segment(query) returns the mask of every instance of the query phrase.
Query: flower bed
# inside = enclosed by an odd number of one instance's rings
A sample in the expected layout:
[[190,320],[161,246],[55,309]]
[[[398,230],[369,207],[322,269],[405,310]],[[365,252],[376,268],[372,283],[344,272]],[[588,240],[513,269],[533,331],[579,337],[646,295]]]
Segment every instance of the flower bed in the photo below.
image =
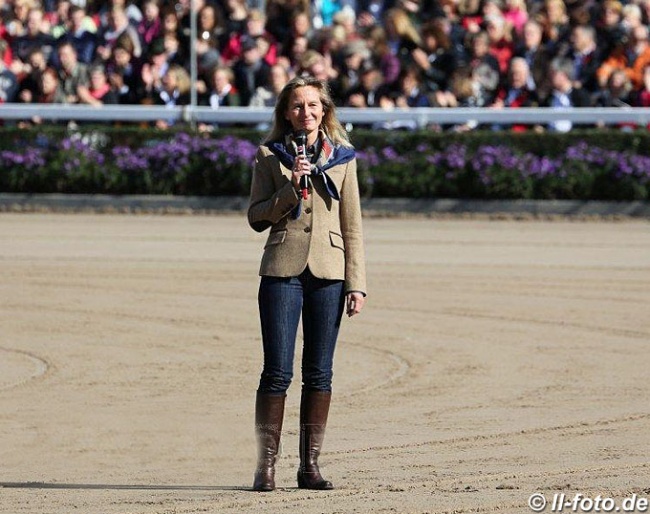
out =
[[[366,197],[524,199],[647,200],[650,195],[650,157],[628,151],[607,149],[579,140],[571,142],[552,155],[536,153],[530,150],[502,144],[451,141],[449,145],[434,144],[421,138],[413,145],[387,143],[387,139],[377,139],[378,144],[357,144],[361,192]],[[31,134],[30,138],[14,132],[11,149],[0,150],[0,192],[45,193],[163,194],[213,196],[248,195],[256,145],[252,137],[173,133],[130,132],[130,137],[118,139],[98,130],[57,135]]]

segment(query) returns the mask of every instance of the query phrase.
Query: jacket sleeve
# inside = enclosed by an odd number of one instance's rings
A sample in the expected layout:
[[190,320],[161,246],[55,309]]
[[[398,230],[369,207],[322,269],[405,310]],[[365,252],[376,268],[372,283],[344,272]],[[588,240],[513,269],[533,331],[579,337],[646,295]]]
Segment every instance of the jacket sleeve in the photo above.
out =
[[276,182],[273,176],[274,168],[280,168],[277,158],[271,154],[266,155],[260,147],[257,152],[253,171],[248,211],[248,223],[256,232],[262,232],[288,215],[299,202],[297,193],[290,180],[286,177],[280,177],[280,187],[276,190]]
[[348,164],[344,181],[341,190],[340,211],[342,235],[345,246],[345,292],[358,291],[366,295],[365,253],[363,239],[362,221],[356,159],[352,159]]

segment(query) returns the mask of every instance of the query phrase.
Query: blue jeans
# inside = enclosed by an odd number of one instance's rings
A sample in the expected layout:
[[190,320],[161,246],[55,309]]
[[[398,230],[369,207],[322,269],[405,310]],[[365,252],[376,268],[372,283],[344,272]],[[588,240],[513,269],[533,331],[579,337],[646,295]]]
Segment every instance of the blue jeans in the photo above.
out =
[[264,276],[261,279],[258,298],[264,355],[264,367],[262,372],[258,392],[276,394],[286,392],[292,380],[296,338],[300,316],[302,311],[303,333],[304,341],[302,363],[302,386],[304,390],[331,391],[333,357],[345,301],[344,284],[343,280],[330,280],[315,278],[307,268],[302,274],[296,277],[284,278]]

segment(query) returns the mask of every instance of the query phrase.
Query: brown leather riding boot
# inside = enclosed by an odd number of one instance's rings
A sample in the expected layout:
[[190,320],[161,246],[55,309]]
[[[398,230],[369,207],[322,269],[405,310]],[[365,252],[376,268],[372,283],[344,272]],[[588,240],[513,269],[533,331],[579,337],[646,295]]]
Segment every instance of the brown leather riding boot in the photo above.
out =
[[258,458],[253,487],[253,491],[271,491],[275,489],[275,464],[279,448],[283,419],[286,395],[282,394],[264,394],[258,392],[256,397],[255,426],[258,448]]
[[325,432],[331,397],[331,392],[315,391],[303,391],[301,400],[300,417],[300,440],[299,444],[300,466],[297,475],[298,487],[304,489],[328,490],[333,489],[332,483],[324,479],[320,473],[317,460],[320,454]]

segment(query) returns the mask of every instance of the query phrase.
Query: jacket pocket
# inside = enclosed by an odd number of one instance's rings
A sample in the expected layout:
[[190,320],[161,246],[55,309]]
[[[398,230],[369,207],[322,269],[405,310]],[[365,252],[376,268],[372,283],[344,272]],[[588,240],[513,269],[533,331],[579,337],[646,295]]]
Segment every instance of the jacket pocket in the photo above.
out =
[[271,246],[280,244],[284,242],[286,238],[287,234],[287,229],[275,231],[270,233],[264,248]]
[[343,239],[341,235],[335,232],[330,231],[329,233],[331,245],[334,247],[338,248],[343,251],[345,251],[345,247]]

